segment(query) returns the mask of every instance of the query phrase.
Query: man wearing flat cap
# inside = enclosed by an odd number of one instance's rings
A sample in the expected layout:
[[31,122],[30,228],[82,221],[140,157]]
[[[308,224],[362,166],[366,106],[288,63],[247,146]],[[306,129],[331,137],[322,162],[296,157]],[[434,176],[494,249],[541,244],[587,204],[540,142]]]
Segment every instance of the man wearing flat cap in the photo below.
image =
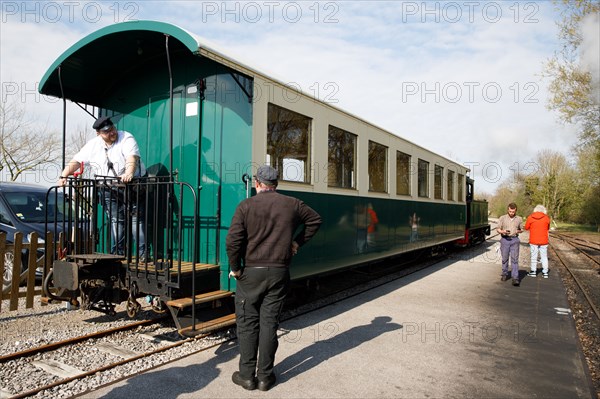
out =
[[[135,177],[145,176],[146,172],[144,164],[140,159],[139,147],[133,135],[125,131],[117,130],[110,117],[102,116],[97,119],[92,126],[97,135],[85,144],[67,165],[62,172],[58,182],[58,186],[65,186],[68,177],[80,168],[83,163],[91,170],[95,177],[104,183],[112,181],[119,181],[127,184]],[[124,254],[125,234],[124,226],[126,205],[123,201],[122,188],[119,196],[118,189],[100,189],[104,207],[108,217],[111,219],[112,253]],[[139,237],[138,244],[138,259],[145,259],[145,244],[144,227],[138,228],[143,222],[136,217],[143,214],[136,203],[127,204],[132,215],[132,237]]]
[[[277,193],[278,171],[267,164],[258,168],[255,178],[256,195],[241,202],[234,213],[226,240],[227,253],[231,270],[230,277],[237,279],[236,298],[235,296],[237,332],[240,351],[239,370],[232,375],[233,382],[248,390],[257,389],[267,392],[275,383],[275,375],[273,371],[276,351],[278,346],[277,331],[284,300],[288,290],[290,279],[289,267],[293,255],[297,253],[298,249],[315,235],[322,223],[320,215],[299,199]],[[294,234],[299,226],[304,227],[294,238]]]

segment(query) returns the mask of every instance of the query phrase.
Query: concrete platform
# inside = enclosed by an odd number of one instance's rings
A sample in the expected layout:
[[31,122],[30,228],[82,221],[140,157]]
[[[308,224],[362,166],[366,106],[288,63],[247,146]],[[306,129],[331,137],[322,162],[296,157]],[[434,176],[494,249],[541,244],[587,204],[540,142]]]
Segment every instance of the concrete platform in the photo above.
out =
[[496,240],[470,251],[460,253],[438,265],[302,317],[282,323],[279,349],[276,362],[277,385],[267,392],[245,390],[231,383],[231,374],[238,369],[238,349],[235,341],[201,354],[195,355],[85,395],[86,398],[260,398],[453,398],[595,398],[560,277],[551,268],[550,279],[527,277],[529,254],[528,245],[521,244],[521,287],[513,287],[510,281],[500,282],[500,254],[495,250]]

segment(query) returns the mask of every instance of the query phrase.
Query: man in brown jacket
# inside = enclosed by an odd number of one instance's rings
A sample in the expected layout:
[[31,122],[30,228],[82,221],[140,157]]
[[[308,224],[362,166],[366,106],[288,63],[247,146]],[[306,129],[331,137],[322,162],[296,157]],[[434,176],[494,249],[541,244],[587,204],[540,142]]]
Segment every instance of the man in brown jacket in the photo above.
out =
[[518,287],[520,283],[519,274],[519,255],[520,241],[518,236],[522,231],[522,218],[516,215],[517,207],[516,203],[510,203],[507,208],[507,214],[500,216],[498,221],[497,232],[501,234],[500,247],[502,259],[502,271],[501,280],[505,281],[509,279],[509,272],[508,268],[510,259],[511,267],[510,276],[512,276],[512,284]]
[[[299,248],[314,236],[321,224],[321,216],[304,203],[298,199],[277,193],[278,173],[272,166],[264,165],[259,168],[255,177],[256,195],[241,202],[234,213],[226,240],[226,246],[231,270],[230,277],[236,278],[237,284],[235,301],[237,332],[240,351],[239,371],[234,372],[232,379],[234,383],[248,390],[257,389],[267,391],[274,385],[276,379],[273,370],[276,350],[278,346],[277,333],[280,316],[289,286],[290,278],[289,267],[292,256],[296,254]],[[300,225],[305,227],[294,237],[294,233]]]

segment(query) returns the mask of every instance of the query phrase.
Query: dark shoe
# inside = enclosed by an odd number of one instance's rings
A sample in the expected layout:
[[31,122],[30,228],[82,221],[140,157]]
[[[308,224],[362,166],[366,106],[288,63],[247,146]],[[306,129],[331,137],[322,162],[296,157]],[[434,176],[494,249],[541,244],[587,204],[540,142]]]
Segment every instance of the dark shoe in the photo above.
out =
[[252,378],[248,380],[242,379],[239,374],[239,371],[235,371],[232,376],[232,380],[235,384],[240,386],[247,390],[252,390],[256,389],[256,379]]
[[512,285],[515,286],[519,286],[520,284],[519,279],[514,279],[513,277],[512,281]]
[[509,278],[509,276],[507,275],[502,275],[501,277],[501,281],[507,281]]
[[259,379],[258,384],[258,389],[261,391],[268,391],[275,384],[276,380],[275,374],[271,374],[270,376],[263,380]]

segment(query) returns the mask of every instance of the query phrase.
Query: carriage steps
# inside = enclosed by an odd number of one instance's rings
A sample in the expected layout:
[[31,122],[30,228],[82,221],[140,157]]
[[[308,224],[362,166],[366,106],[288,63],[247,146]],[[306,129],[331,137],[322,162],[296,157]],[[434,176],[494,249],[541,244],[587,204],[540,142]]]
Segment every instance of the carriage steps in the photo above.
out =
[[186,297],[167,301],[166,303],[176,323],[179,334],[188,337],[194,336],[216,330],[222,328],[234,325],[236,321],[235,313],[223,314],[224,307],[218,306],[214,306],[221,300],[231,297],[234,294],[230,291],[218,290],[217,291],[209,292],[196,295],[194,299],[196,305],[213,302],[213,309],[216,310],[222,309],[218,316],[208,320],[202,321],[198,321],[192,326],[190,314],[193,303],[192,297]]

